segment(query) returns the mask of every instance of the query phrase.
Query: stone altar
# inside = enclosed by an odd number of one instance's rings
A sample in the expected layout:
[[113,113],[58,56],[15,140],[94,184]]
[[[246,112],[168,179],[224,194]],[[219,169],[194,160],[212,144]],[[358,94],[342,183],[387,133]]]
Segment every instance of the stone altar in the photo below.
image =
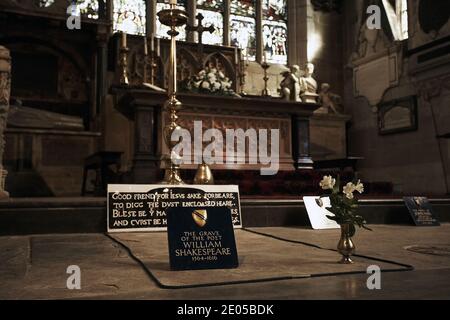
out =
[[[222,97],[207,95],[181,94],[178,99],[184,104],[180,116],[179,123],[183,128],[192,129],[194,120],[202,120],[205,128],[216,128],[222,131],[228,128],[232,129],[242,128],[245,132],[248,128],[261,129],[280,129],[280,146],[279,171],[285,171],[299,169],[312,169],[313,163],[310,155],[309,120],[313,113],[320,105],[314,104],[308,104],[284,101],[280,99],[267,99]],[[162,141],[162,128],[164,124],[164,115],[162,111],[162,106],[167,96],[164,94],[139,88],[117,87],[113,90],[116,95],[118,103],[116,107],[134,123],[134,152],[131,176],[134,183],[155,183],[160,171],[160,157],[167,152]],[[245,164],[224,165],[211,165],[213,170],[225,169],[230,170],[259,170],[261,165],[249,164],[248,160]],[[181,169],[194,169],[197,165],[182,165]]]

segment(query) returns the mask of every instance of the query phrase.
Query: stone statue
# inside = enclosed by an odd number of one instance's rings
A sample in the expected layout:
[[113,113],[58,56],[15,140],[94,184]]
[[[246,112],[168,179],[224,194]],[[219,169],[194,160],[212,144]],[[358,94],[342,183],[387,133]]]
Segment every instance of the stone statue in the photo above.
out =
[[317,103],[317,97],[318,99],[317,90],[317,82],[312,76],[314,72],[314,65],[311,63],[307,63],[305,66],[305,74],[300,79],[301,98],[304,103]]
[[0,199],[9,198],[9,193],[5,191],[5,181],[7,172],[3,167],[3,156],[5,147],[5,143],[4,132],[6,128],[6,123],[9,110],[10,85],[11,73],[11,60],[9,50],[2,46],[0,46]]
[[330,113],[330,109],[335,114],[341,114],[342,112],[342,100],[340,96],[331,92],[330,91],[330,85],[327,83],[323,83],[321,86],[321,90],[319,94],[319,101],[318,101],[321,106],[316,112],[317,113],[322,113],[326,114]]
[[300,67],[297,65],[293,65],[289,71],[282,72],[282,75],[284,78],[280,84],[281,90],[280,88],[281,98],[288,101],[296,101],[296,102],[300,101]]

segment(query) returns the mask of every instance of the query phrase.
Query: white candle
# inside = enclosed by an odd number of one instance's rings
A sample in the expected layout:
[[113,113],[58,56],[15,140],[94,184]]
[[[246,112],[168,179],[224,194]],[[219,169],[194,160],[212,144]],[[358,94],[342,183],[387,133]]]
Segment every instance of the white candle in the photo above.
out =
[[264,62],[267,63],[267,51],[264,51]]
[[169,4],[174,5],[178,4],[177,3],[177,1],[175,0],[170,0],[169,3]]

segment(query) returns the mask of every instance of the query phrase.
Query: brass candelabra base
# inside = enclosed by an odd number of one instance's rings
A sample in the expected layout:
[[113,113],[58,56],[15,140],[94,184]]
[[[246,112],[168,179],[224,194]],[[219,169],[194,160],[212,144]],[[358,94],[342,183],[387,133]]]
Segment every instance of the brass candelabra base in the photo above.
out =
[[179,168],[179,166],[174,164],[173,163],[171,159],[167,159],[169,160],[165,162],[170,167],[166,168],[164,178],[162,182],[161,181],[162,184],[175,185],[183,185],[185,184],[182,179],[180,175]]

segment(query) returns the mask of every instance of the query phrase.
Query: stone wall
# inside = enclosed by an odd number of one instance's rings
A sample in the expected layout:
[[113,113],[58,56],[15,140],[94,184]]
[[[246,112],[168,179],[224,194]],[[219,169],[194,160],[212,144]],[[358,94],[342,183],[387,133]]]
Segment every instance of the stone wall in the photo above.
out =
[[10,196],[4,189],[5,187],[5,180],[7,173],[7,171],[3,169],[3,156],[5,147],[5,143],[4,132],[6,128],[6,122],[9,109],[9,104],[11,77],[11,60],[9,50],[2,46],[0,46],[0,199]]
[[[417,64],[417,55],[427,52],[425,48],[414,52],[407,52],[408,46],[411,50],[411,44],[420,43],[414,37],[418,35],[423,38],[422,32],[411,32],[409,41],[402,43],[393,43],[382,30],[376,32],[366,32],[361,12],[363,8],[355,9],[363,3],[359,0],[345,1],[345,58],[349,63],[346,72],[344,101],[353,118],[349,134],[349,151],[351,155],[365,157],[364,161],[359,162],[360,177],[367,181],[393,181],[395,192],[406,194],[433,194],[440,195],[448,193],[449,169],[449,145],[446,139],[437,139],[436,136],[450,133],[450,110],[448,106],[450,99],[450,57],[445,55],[421,64]],[[409,96],[417,96],[417,130],[383,135],[379,133],[378,104]],[[374,85],[382,83],[374,79],[380,76],[380,69],[372,75],[364,74],[368,84],[355,83],[354,72],[356,55],[359,60],[357,67],[363,68],[372,62],[383,57],[396,57],[395,72],[398,79],[381,90],[373,90]],[[417,15],[414,11],[417,7],[417,1],[409,1],[410,30],[417,27]],[[436,47],[433,39],[429,38],[428,44],[433,51]],[[441,32],[445,33],[450,22],[442,27]],[[362,86],[359,93],[354,91],[356,86]],[[442,33],[435,39],[444,37]],[[381,59],[376,61],[382,65]],[[364,43],[369,47],[363,48]],[[363,56],[358,55],[363,52]]]

